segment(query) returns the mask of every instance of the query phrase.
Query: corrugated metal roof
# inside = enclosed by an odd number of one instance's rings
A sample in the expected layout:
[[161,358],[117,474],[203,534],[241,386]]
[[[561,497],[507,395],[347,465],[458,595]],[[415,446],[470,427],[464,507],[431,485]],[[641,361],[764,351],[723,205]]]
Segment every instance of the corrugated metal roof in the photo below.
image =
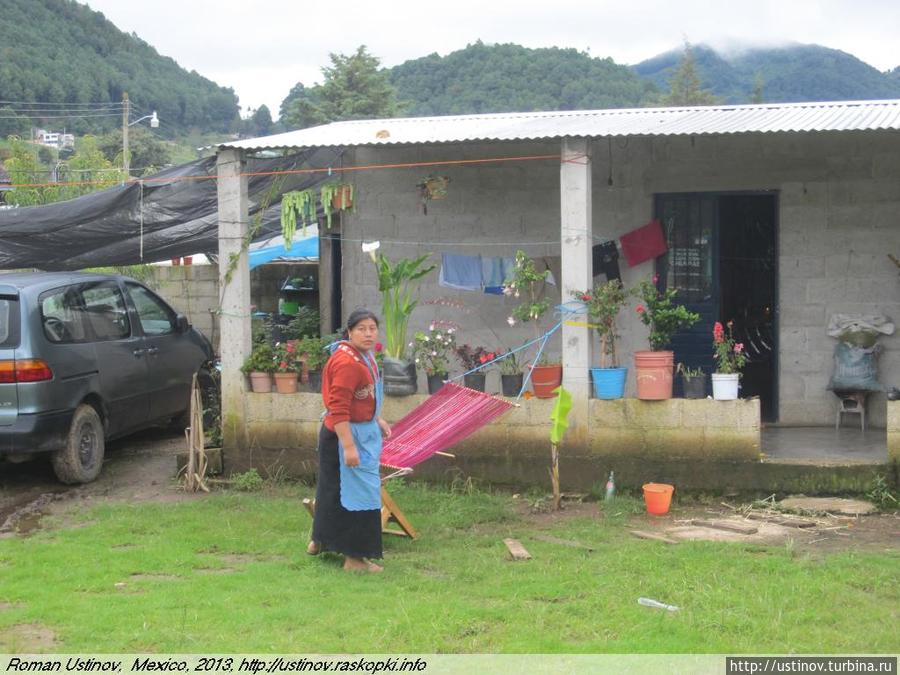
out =
[[615,109],[587,111],[563,111],[385,119],[340,122],[264,137],[220,144],[219,147],[250,149],[334,147],[465,142],[470,141],[512,141],[577,137],[693,135],[900,129],[900,100],[854,101],[669,108]]

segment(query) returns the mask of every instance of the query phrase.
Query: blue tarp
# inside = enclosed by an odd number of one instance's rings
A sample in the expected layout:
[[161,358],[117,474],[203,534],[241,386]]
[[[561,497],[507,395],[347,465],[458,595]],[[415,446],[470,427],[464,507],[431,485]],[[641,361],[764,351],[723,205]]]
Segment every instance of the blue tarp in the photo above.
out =
[[291,248],[287,249],[280,237],[277,244],[250,250],[248,254],[249,266],[251,270],[256,267],[280,258],[304,258],[318,260],[319,254],[319,247],[318,234],[302,239],[293,241]]

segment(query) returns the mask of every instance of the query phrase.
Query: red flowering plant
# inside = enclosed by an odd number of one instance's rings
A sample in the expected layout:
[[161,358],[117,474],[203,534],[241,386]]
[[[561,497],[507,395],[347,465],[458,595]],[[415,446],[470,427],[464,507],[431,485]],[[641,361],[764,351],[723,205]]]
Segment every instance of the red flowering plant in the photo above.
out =
[[288,341],[276,343],[273,356],[273,362],[275,365],[274,371],[278,373],[299,373],[302,368],[302,357],[295,341]]
[[465,370],[469,371],[484,365],[489,362],[497,358],[498,354],[492,351],[489,351],[483,347],[473,347],[467,344],[456,346],[455,353],[457,357]]
[[617,368],[616,342],[619,337],[617,326],[617,318],[622,308],[625,304],[631,292],[625,290],[620,280],[611,280],[599,285],[588,291],[573,291],[572,295],[576,300],[580,300],[586,307],[591,326],[598,336],[601,344],[600,363],[601,368]]
[[733,321],[727,321],[727,332],[720,321],[714,324],[713,335],[714,357],[717,363],[717,374],[728,374],[739,373],[746,363],[746,357],[743,343],[736,342],[733,337]]

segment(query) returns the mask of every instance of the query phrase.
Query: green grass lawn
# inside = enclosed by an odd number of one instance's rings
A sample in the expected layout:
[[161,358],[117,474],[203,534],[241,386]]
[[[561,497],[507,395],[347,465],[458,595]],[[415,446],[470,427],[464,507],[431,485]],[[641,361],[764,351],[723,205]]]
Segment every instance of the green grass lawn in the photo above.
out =
[[[347,575],[336,557],[308,557],[304,552],[310,520],[298,501],[309,489],[288,486],[256,493],[218,493],[189,502],[99,506],[79,512],[76,523],[53,523],[29,537],[0,540],[0,601],[13,605],[0,611],[0,652],[21,649],[6,629],[15,624],[39,624],[55,631],[59,652],[351,652],[372,653],[491,652],[781,653],[788,652],[897,652],[898,555],[850,551],[812,558],[799,555],[789,546],[768,547],[702,542],[671,546],[629,537],[626,520],[636,503],[623,498],[606,518],[593,515],[562,519],[546,532],[595,545],[594,553],[530,539],[536,523],[517,515],[511,497],[407,485],[391,491],[423,536],[417,542],[387,537],[384,575]],[[519,537],[534,557],[533,561],[507,562],[502,537]],[[681,606],[676,614],[638,606],[640,595]]]

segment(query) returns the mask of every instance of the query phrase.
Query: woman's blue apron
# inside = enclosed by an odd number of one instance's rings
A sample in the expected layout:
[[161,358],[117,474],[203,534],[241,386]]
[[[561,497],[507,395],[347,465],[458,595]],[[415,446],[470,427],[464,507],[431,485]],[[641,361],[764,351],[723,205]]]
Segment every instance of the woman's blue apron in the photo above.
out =
[[364,358],[375,383],[375,394],[376,406],[373,418],[367,422],[350,422],[351,432],[358,452],[360,463],[355,467],[349,467],[345,464],[343,445],[338,441],[340,461],[340,500],[343,507],[350,511],[381,510],[381,494],[380,461],[383,441],[381,430],[377,421],[381,414],[383,399],[383,384],[371,355],[365,353]]

